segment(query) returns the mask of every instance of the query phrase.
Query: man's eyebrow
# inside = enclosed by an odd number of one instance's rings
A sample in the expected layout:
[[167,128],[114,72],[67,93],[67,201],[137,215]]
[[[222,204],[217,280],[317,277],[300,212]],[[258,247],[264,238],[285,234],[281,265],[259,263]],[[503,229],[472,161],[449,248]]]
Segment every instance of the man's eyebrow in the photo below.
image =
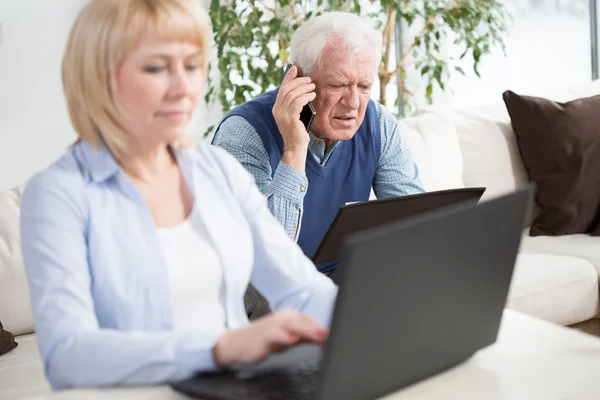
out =
[[328,77],[326,77],[326,78],[331,81],[336,83],[343,84],[347,84],[348,82],[348,80],[346,78],[338,76],[332,75]]

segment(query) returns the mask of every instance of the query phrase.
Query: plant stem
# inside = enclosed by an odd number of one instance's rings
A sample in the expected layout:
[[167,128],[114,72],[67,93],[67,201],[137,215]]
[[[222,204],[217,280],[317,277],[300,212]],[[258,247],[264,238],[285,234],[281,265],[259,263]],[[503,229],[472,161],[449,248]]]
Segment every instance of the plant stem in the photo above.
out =
[[428,26],[432,24],[434,20],[434,16],[430,16],[427,20],[424,27],[421,31],[415,38],[413,42],[409,48],[402,56],[395,69],[389,74],[392,75],[397,74],[405,64],[409,57],[411,56],[412,52],[419,44],[428,30]]
[[301,25],[301,21],[295,9],[296,7],[296,2],[295,0],[291,0],[289,4],[290,4],[291,11],[293,16],[295,20],[298,25]]
[[272,14],[277,15],[275,9],[272,8],[266,5],[264,1],[260,0],[254,0],[263,6],[265,10],[270,11]]
[[[380,103],[385,105],[386,97],[386,89],[387,85],[393,76],[399,73],[406,63],[413,52],[422,41],[429,30],[429,26],[434,24],[436,15],[430,15],[426,20],[423,28],[415,37],[412,43],[401,57],[393,71],[388,71],[389,61],[389,54],[391,45],[394,23],[390,21],[392,17],[395,19],[395,13],[396,9],[391,5],[388,9],[388,18],[383,35],[383,40],[385,51],[385,61],[383,65],[379,70],[380,88]],[[446,5],[445,10],[458,9],[466,6],[465,0],[457,0]],[[399,85],[405,86],[400,81]],[[434,25],[434,30],[437,28]]]
[[251,12],[257,12],[257,9],[254,3],[254,1],[257,1],[255,0],[249,0],[249,4],[252,10]]
[[390,55],[394,29],[395,26],[396,10],[394,6],[390,5],[387,11],[388,16],[386,22],[383,32],[384,59],[383,66],[380,67],[378,75],[379,75],[380,87],[380,97],[379,102],[385,106],[387,101],[386,91],[386,87],[392,77],[387,73],[390,60]]

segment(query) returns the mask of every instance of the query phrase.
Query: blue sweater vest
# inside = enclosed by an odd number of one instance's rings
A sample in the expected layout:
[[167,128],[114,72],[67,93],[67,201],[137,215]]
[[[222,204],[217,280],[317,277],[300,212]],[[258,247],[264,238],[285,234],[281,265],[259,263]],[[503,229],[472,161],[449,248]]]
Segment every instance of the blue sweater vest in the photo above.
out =
[[[300,234],[298,240],[299,245],[308,257],[312,258],[335,216],[340,206],[348,202],[364,201],[368,200],[381,150],[381,132],[376,108],[373,101],[369,101],[365,118],[359,129],[352,139],[338,143],[325,166],[321,165],[310,152],[307,156],[306,174],[309,184],[304,200]],[[249,122],[257,132],[270,158],[270,164],[274,175],[282,156],[284,142],[271,112],[279,89],[276,89],[238,106],[228,113],[221,123],[231,116],[241,116]],[[336,262],[316,265],[321,272],[326,272],[335,268]],[[220,125],[215,132],[216,138]]]

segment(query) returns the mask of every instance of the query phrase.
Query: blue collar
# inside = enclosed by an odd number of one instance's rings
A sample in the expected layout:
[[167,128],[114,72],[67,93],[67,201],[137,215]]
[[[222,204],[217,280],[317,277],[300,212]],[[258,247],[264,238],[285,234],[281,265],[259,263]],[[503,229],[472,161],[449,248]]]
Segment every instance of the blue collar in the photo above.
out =
[[75,150],[80,156],[82,162],[85,168],[93,182],[97,183],[105,181],[112,177],[122,170],[119,164],[102,141],[96,147],[84,140],[75,145]]
[[[85,169],[94,183],[98,183],[103,182],[113,177],[119,173],[123,172],[122,168],[108,148],[101,140],[96,148],[84,139],[75,145],[75,151],[78,155]],[[175,148],[174,153],[178,163],[182,166],[188,166],[196,162],[198,158],[197,152],[184,148]]]

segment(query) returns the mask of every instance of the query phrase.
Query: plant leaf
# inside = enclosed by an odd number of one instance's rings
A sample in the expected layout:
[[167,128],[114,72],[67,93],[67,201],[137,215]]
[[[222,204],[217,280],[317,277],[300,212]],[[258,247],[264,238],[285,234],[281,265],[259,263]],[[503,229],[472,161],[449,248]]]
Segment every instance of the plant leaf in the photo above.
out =
[[459,66],[455,66],[454,69],[462,75],[466,75],[465,74],[464,70],[460,67]]

